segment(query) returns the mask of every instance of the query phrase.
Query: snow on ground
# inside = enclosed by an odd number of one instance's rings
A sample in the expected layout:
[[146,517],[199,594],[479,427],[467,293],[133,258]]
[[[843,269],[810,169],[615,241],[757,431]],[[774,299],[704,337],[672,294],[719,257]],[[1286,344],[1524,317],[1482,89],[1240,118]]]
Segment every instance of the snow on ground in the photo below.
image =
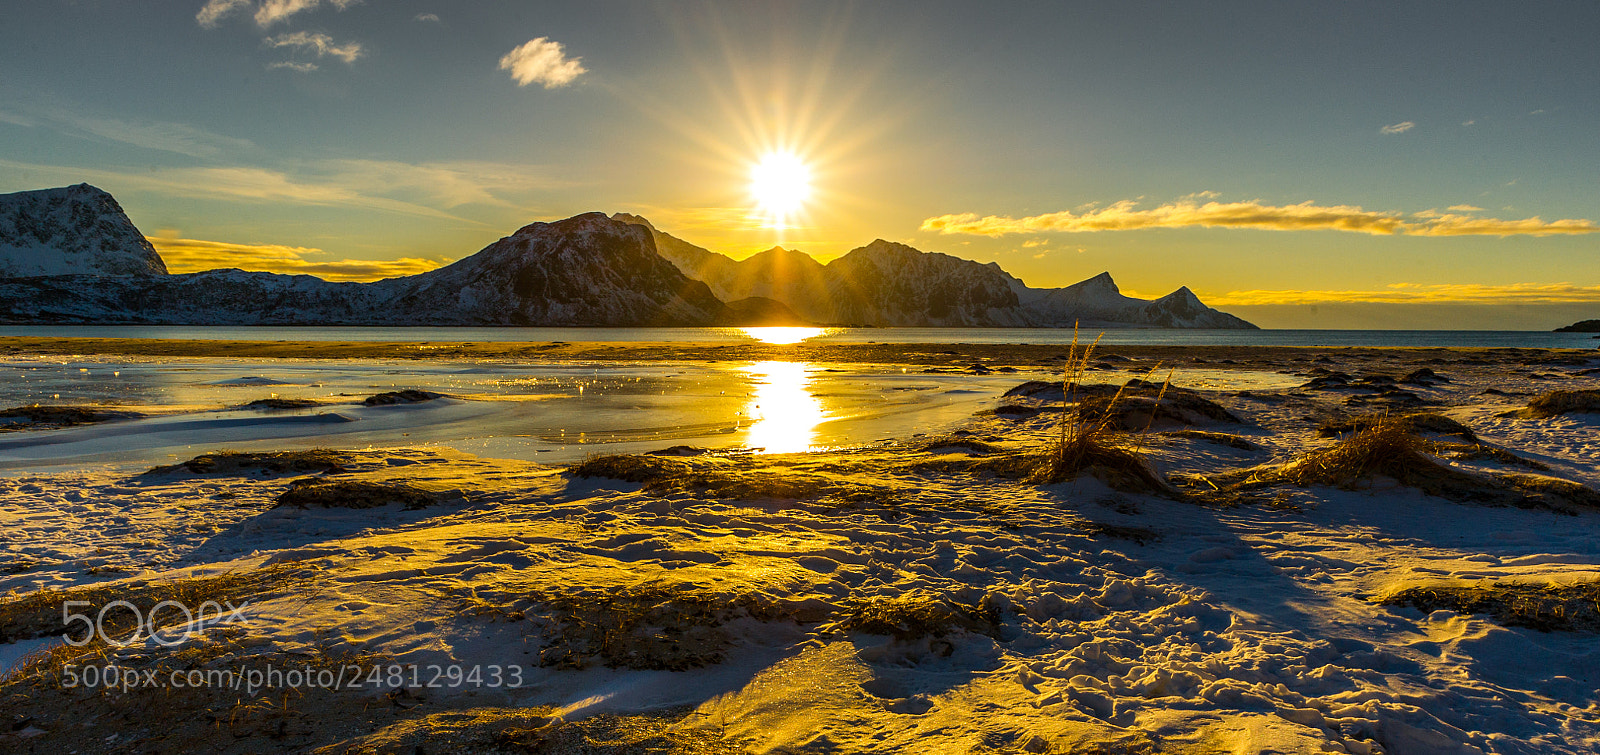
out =
[[[577,478],[552,465],[482,458],[437,446],[361,450],[346,477],[411,484],[452,494],[440,506],[411,511],[273,508],[296,475],[141,475],[125,465],[0,478],[1,589],[33,589],[292,563],[316,569],[313,585],[254,603],[242,631],[279,650],[323,646],[381,653],[403,664],[517,665],[524,683],[517,690],[422,690],[420,712],[484,706],[556,706],[564,717],[694,707],[681,726],[708,728],[754,752],[1129,752],[1582,753],[1600,750],[1600,647],[1594,635],[1505,628],[1484,617],[1383,606],[1371,600],[1403,586],[1444,581],[1568,581],[1600,578],[1600,515],[1457,504],[1379,480],[1365,490],[1287,489],[1275,505],[1214,506],[1114,490],[1091,477],[1049,486],[940,470],[938,462],[965,460],[970,452],[905,438],[816,453],[755,456],[746,470],[855,492],[796,499],[718,499],[613,480]],[[1525,376],[1459,368],[1448,384],[1410,388],[1496,445],[1551,465],[1553,475],[1596,484],[1596,414],[1531,420],[1500,416],[1528,398],[1477,395],[1486,386],[1515,391],[1541,384]],[[1248,437],[1263,449],[1243,451],[1200,439],[1150,434],[1144,447],[1161,472],[1207,472],[1252,465],[1317,444],[1316,425],[1358,391],[1208,392],[1245,421],[1203,428]],[[639,593],[687,613],[718,606],[692,626],[640,628],[637,663],[572,639],[581,627],[552,606],[569,599],[580,613]],[[840,623],[858,606],[911,598],[991,610],[994,625],[894,637],[850,630]],[[952,425],[1007,449],[1038,448],[1053,432],[1055,414],[1026,418],[980,413]],[[999,405],[995,391],[978,394],[966,410]],[[1572,377],[1561,387],[1593,387],[1592,379]],[[1493,461],[1457,464],[1493,471]]]

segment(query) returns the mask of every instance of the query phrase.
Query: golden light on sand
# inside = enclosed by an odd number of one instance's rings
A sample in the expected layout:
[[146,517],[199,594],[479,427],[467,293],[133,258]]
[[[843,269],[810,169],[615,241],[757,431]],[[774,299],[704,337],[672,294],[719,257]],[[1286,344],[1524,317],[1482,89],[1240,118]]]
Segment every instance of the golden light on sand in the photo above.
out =
[[762,156],[751,169],[749,191],[768,227],[780,229],[788,228],[790,223],[804,208],[811,196],[812,171],[801,157],[790,151],[771,151]]
[[744,334],[762,343],[780,345],[795,344],[824,334],[827,329],[814,327],[791,327],[771,326],[769,327],[743,327],[739,329]]
[[756,380],[755,392],[746,413],[755,422],[748,429],[747,445],[767,453],[791,453],[811,450],[817,427],[828,418],[819,399],[810,392],[810,365],[806,363],[769,361],[753,363],[745,369],[746,374]]

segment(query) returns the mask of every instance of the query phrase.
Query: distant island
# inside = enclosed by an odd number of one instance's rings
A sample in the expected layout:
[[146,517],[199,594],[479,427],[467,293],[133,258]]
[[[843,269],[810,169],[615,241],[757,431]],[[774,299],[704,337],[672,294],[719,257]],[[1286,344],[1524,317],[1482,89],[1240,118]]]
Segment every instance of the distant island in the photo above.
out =
[[1580,321],[1571,325],[1556,328],[1553,332],[1599,333],[1600,333],[1600,318]]
[[999,267],[878,239],[824,265],[800,252],[776,248],[739,261],[665,234],[640,216],[589,212],[559,221],[533,223],[452,264],[425,273],[367,283],[334,283],[316,277],[225,269],[174,275],[110,194],[86,183],[68,187],[0,195],[0,323],[19,324],[578,326],[843,325],[878,327],[1050,327],[1255,329],[1256,325],[1204,305],[1186,286],[1153,301],[1123,295],[1107,272],[1065,288],[1033,289]]

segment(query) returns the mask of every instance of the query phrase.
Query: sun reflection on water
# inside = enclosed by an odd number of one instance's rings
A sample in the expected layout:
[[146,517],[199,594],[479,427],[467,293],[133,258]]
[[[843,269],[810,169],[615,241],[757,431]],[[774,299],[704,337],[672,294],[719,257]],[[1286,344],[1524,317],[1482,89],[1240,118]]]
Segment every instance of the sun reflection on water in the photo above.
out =
[[791,453],[812,450],[817,426],[828,418],[822,404],[810,391],[810,365],[802,362],[765,361],[751,364],[743,370],[756,381],[754,394],[746,413],[754,422],[748,429],[747,446],[762,449],[766,453]]
[[745,327],[739,328],[744,334],[762,343],[780,345],[793,344],[825,334],[828,329],[816,327],[785,327],[773,326],[771,327]]

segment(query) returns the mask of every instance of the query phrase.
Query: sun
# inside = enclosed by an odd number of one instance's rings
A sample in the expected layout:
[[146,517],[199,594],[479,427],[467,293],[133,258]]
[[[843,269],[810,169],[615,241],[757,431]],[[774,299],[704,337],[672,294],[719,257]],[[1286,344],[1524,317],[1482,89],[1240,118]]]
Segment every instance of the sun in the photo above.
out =
[[811,196],[811,169],[798,155],[791,152],[771,152],[766,154],[751,168],[749,188],[759,210],[773,227],[782,228],[787,226],[786,221],[799,213]]

